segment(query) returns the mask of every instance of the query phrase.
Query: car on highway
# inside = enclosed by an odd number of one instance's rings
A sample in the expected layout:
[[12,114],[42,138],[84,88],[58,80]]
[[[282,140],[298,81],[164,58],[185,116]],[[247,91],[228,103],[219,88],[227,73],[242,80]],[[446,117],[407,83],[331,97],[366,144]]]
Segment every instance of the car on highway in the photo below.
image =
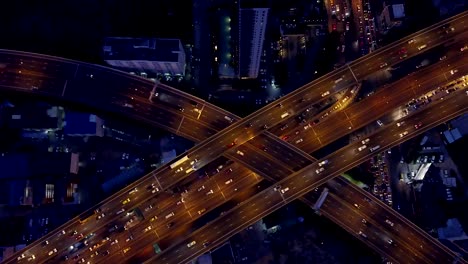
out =
[[144,232],[150,231],[152,228],[151,224],[150,226],[147,226],[144,230]]
[[360,142],[364,145],[367,144],[370,140],[371,139],[367,138],[363,140]]
[[227,185],[233,182],[233,179],[230,179],[224,183]]
[[128,247],[124,249],[123,252],[124,254],[128,252],[128,251],[132,248]]
[[381,69],[389,65],[386,63],[382,63],[382,65],[381,63],[379,67],[381,68]]
[[415,129],[419,129],[422,125],[422,122],[420,122],[414,125]]
[[280,192],[284,194],[286,192],[289,190],[289,187],[287,187],[285,188],[280,190]]
[[328,158],[327,160],[324,160],[318,163],[319,166],[323,166],[327,164],[328,164],[329,160],[328,162]]
[[415,41],[416,40],[412,39],[408,41],[408,44],[411,44],[415,42]]
[[386,223],[393,227],[394,225],[394,223],[387,219],[386,218],[385,223]]
[[382,121],[381,120],[377,120],[377,124],[380,126],[383,126],[384,125]]
[[196,213],[198,213],[200,215],[206,211],[206,209],[204,208],[200,210]]
[[398,122],[396,123],[397,127],[403,126],[402,125],[406,122],[402,121],[400,122]]
[[359,147],[358,150],[359,151],[365,150],[364,149],[368,146],[365,145],[363,145]]
[[304,130],[306,130],[312,127],[310,123],[304,126]]
[[330,94],[330,91],[327,91],[323,93],[322,92],[321,96],[324,97]]
[[130,202],[130,198],[128,198],[123,201],[122,202],[123,206],[124,205]]
[[286,129],[287,127],[288,129],[288,125],[286,123],[285,125],[281,126],[280,130],[282,131]]
[[191,241],[191,242],[187,244],[188,249],[189,248],[195,245],[196,243],[196,241]]
[[318,174],[319,174],[324,171],[324,168],[322,167],[316,170],[317,175]]
[[460,52],[461,50],[462,52],[468,49],[468,45],[463,46],[465,47],[460,48]]
[[232,142],[225,147],[230,148],[231,148],[236,145],[236,142],[234,141]]
[[244,156],[244,153],[242,151],[238,150],[237,150],[236,154],[241,155],[239,156]]
[[404,137],[405,136],[408,134],[408,131],[405,131],[399,134],[400,138]]
[[212,189],[211,189],[205,194],[208,195],[213,194],[214,193]]
[[298,144],[304,141],[303,140],[302,138],[299,139],[294,142],[297,144]]
[[205,186],[203,185],[196,190],[199,192],[205,189]]
[[367,238],[367,235],[361,231],[359,231],[358,234],[365,238]]
[[53,250],[52,248],[51,252],[50,250],[48,254],[50,256],[58,251],[57,250],[55,247]]
[[174,222],[171,222],[166,225],[167,228],[172,228],[170,227],[174,226]]

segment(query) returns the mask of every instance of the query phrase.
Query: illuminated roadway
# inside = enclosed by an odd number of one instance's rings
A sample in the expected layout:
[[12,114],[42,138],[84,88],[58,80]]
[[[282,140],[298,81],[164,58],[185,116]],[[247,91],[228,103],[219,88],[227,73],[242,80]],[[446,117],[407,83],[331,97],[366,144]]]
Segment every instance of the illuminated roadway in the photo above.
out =
[[[374,115],[378,116],[395,107],[395,105],[400,105],[404,104],[413,98],[413,93],[406,93],[413,86],[418,87],[417,93],[423,94],[439,84],[447,83],[447,80],[444,74],[451,68],[445,68],[441,69],[441,65],[449,64],[453,67],[457,67],[466,63],[457,59],[458,51],[451,55],[447,61],[439,63],[406,78],[380,91],[374,95],[356,104],[356,108],[359,114],[365,115],[369,112],[373,112],[373,114],[367,116],[369,122],[376,119]],[[261,164],[270,164],[275,166],[274,168],[266,166],[264,170],[260,169],[262,176],[268,176],[269,171],[278,171],[278,167],[280,167],[280,163],[269,162],[265,158],[268,154],[260,155],[253,155],[252,151],[245,150],[246,149],[238,148],[245,153],[249,153],[240,158],[244,164],[251,165],[247,167],[256,166],[252,163]],[[391,101],[388,107],[379,107],[380,98],[387,97],[389,90],[398,98],[397,102]],[[140,248],[140,245],[149,244],[149,241],[143,243],[134,245],[130,244],[125,244],[132,248]],[[323,124],[326,127],[334,122],[334,120],[325,120]],[[341,127],[332,127],[340,131],[346,131],[343,126],[343,122],[341,122]],[[424,78],[418,83],[413,83],[414,79]],[[355,111],[351,111],[351,116],[356,115]],[[273,150],[272,146],[267,145],[267,148]],[[287,170],[287,168],[282,167],[282,170]],[[434,74],[434,72],[440,72],[440,74]],[[287,152],[283,152],[283,155],[287,155]],[[204,204],[203,199],[199,203]],[[383,105],[387,105],[385,101]],[[258,153],[257,149],[254,153]],[[282,178],[276,178],[277,180]],[[267,178],[272,178],[271,176]]]
[[[343,77],[342,83],[345,79]],[[119,202],[120,202],[120,201],[119,200]],[[117,202],[117,204],[118,204],[118,203]]]
[[[416,73],[415,77],[417,77],[420,75],[432,76],[428,74],[427,74],[423,71],[420,73]],[[384,93],[382,92],[386,90],[382,90],[382,91],[376,94],[375,97],[373,96],[365,100],[369,100],[372,98],[378,98],[380,93]],[[138,230],[132,230],[132,233],[137,233],[142,231],[140,230],[136,229]],[[147,226],[141,225],[139,229],[145,228]],[[165,216],[165,214],[162,214],[158,217],[160,218]],[[145,205],[141,205],[140,208],[145,208]],[[367,102],[368,101],[362,101],[363,104]],[[446,81],[443,77],[442,80],[442,81]],[[407,80],[402,80],[402,82],[405,82]],[[135,198],[131,196],[130,196],[133,200]],[[124,241],[123,239],[119,239],[120,241]],[[220,181],[223,182],[223,180],[227,180],[225,179],[224,179]],[[447,63],[450,63],[450,61],[447,61]],[[404,101],[400,102],[402,103],[406,102]],[[195,187],[192,189],[196,189],[196,185]],[[436,85],[436,83],[432,83],[435,85]],[[395,92],[396,92],[396,90],[392,90]],[[437,64],[435,67],[437,68]],[[438,75],[434,75],[435,77]],[[373,104],[369,104],[367,105],[371,105]],[[203,195],[205,194],[203,193],[202,193]],[[177,210],[176,213],[178,213]],[[461,72],[463,71],[462,69]],[[201,209],[196,209],[199,210]],[[194,212],[193,210],[192,213]],[[235,167],[234,169],[236,169]],[[209,188],[208,186],[207,188]],[[214,195],[213,197],[215,197]],[[164,225],[163,223],[162,225]]]
[[[328,159],[330,163],[326,170],[319,175],[314,172],[319,167],[316,162],[278,182],[283,188],[288,187],[291,189],[283,194],[274,190],[273,186],[257,194],[202,228],[193,233],[182,242],[165,250],[160,254],[153,257],[146,262],[169,263],[184,263],[208,250],[202,246],[205,240],[215,244],[219,241],[223,241],[272,212],[331,179],[365,161],[375,154],[368,151],[357,152],[360,142],[356,142],[337,151],[324,159]],[[409,135],[413,136],[421,133],[439,124],[468,111],[468,102],[465,91],[459,90],[448,96],[443,100],[434,103],[430,106],[405,118],[405,123],[409,126],[413,126],[423,121],[422,128],[410,130]],[[432,244],[426,244],[427,248],[415,246],[410,249],[415,252],[412,259],[408,259],[408,263],[452,263],[457,257],[454,253],[444,248],[429,248]],[[404,141],[396,132],[396,124],[392,123],[388,125],[395,129],[381,129],[369,137],[373,145],[381,145],[380,151],[383,151]],[[436,254],[435,259],[428,260],[425,251],[430,251]],[[192,241],[198,242],[188,249],[187,244]],[[354,221],[354,225],[359,225],[359,221]],[[388,237],[380,237],[386,242]],[[397,229],[401,226],[397,221]],[[441,247],[438,243],[434,247]]]

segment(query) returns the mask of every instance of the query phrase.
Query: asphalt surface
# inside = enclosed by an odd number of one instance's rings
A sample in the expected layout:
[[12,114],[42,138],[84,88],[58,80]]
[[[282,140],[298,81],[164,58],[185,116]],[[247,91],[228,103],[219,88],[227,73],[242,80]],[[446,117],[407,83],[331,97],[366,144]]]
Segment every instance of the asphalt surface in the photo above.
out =
[[[134,104],[126,103],[122,103],[126,101],[124,100],[119,104],[127,104],[132,106],[128,106],[127,108],[133,109],[136,111],[151,111],[149,110],[151,109],[146,106],[133,103]],[[88,73],[88,75],[84,74],[82,78],[84,79],[88,78],[93,81],[91,82],[99,81],[99,79],[104,80],[106,80],[105,76],[101,75],[97,75],[91,74],[92,76]],[[54,84],[56,84],[55,86],[51,85],[51,87],[55,87],[56,89],[54,90],[60,91],[59,87],[61,85],[57,85],[58,81],[54,79]],[[117,202],[113,201],[116,202],[109,207],[114,207],[116,208],[121,207],[120,203],[122,202],[120,201]],[[169,121],[175,124],[176,123],[177,117],[173,117],[175,118],[166,118],[166,123],[169,119]],[[80,67],[76,65],[76,68],[74,72],[74,76],[76,77],[76,75],[80,73]],[[67,85],[64,85],[61,90],[63,94],[66,94],[68,90],[67,89]],[[152,179],[151,180],[147,180],[145,185],[149,186],[151,184],[155,182],[158,183]],[[56,67],[48,66],[47,67],[48,70],[49,68],[51,72],[58,71],[54,68]],[[281,114],[282,109],[278,107],[278,109],[275,109],[277,113],[275,114]],[[220,144],[227,143],[230,141],[220,141],[216,144],[222,143]],[[158,178],[160,183],[164,186],[164,181]],[[167,114],[163,110],[159,109],[156,111],[162,111],[162,112],[159,113]],[[134,90],[135,89],[139,91],[141,90],[140,88],[135,86]],[[343,76],[343,79],[339,82],[342,83],[346,80]],[[139,201],[140,198],[136,197],[135,201]],[[215,123],[211,123],[211,125],[216,126],[216,121]],[[201,112],[205,113],[206,108]],[[33,83],[33,79],[28,82]],[[114,100],[119,100],[119,98],[114,98]],[[153,112],[156,110],[152,109],[150,110]],[[189,120],[189,117],[184,119]],[[70,73],[73,70],[69,70]],[[72,91],[77,89],[71,89]],[[283,108],[287,108],[284,105]],[[275,118],[271,119],[275,121]],[[248,135],[249,138],[252,135]],[[203,114],[202,115],[199,117],[203,117]],[[358,73],[359,75],[359,71],[356,71]],[[26,86],[26,85],[21,84],[21,85]],[[240,142],[244,140],[239,140]],[[183,126],[179,126],[179,128],[181,127]],[[21,73],[24,73],[24,69],[23,72]],[[65,83],[67,84],[66,80]],[[207,148],[210,150],[212,149]],[[294,102],[294,100],[291,101]]]
[[[289,191],[283,192],[275,191],[273,186],[259,193],[204,227],[195,232],[182,242],[167,249],[147,261],[147,263],[153,262],[164,263],[181,263],[186,262],[207,251],[209,247],[203,247],[203,243],[208,242],[212,244],[217,244],[257,221],[263,217],[317,187],[321,184],[355,166],[371,157],[375,153],[357,150],[361,143],[357,142],[339,150],[326,158],[329,162],[325,170],[317,175],[316,170],[321,167],[316,163],[312,164],[298,172],[287,177],[277,184],[283,189],[289,187]],[[456,91],[442,101],[437,102],[430,106],[405,118],[405,128],[399,128],[393,123],[388,125],[388,129],[382,129],[368,138],[373,146],[379,145],[381,151],[385,150],[404,141],[397,133],[403,129],[408,130],[411,136],[419,134],[439,124],[468,111],[468,102],[465,91]],[[430,250],[436,259],[426,259],[430,263],[450,263],[457,259],[456,254],[439,244],[435,244],[435,248]],[[425,256],[425,249],[413,244],[398,244],[398,250],[402,249],[415,252],[414,260],[418,261],[418,255]],[[403,228],[402,222],[396,221],[397,228]],[[421,128],[417,129],[413,126],[423,121]],[[191,247],[186,246],[193,240],[197,243]],[[372,229],[373,237],[379,229]],[[355,225],[361,222],[355,220],[350,224]],[[380,220],[388,215],[379,215]],[[370,215],[370,210],[365,212]],[[426,247],[431,245],[426,243]]]

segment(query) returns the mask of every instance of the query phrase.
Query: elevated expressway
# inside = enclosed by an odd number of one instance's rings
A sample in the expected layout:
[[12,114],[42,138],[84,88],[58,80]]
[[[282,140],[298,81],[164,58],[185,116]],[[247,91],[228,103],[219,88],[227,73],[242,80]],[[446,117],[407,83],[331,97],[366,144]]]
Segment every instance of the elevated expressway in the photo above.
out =
[[[372,114],[366,122],[370,122],[396,105],[400,105],[412,99],[415,94],[406,92],[416,87],[421,87],[412,92],[424,94],[435,86],[440,85],[452,79],[446,79],[444,73],[453,67],[457,68],[465,62],[453,63],[458,61],[457,56],[459,52],[454,52],[449,58],[450,60],[432,66],[424,70],[402,80],[378,92],[374,95],[360,102],[345,110],[349,116],[367,115],[370,111]],[[190,217],[184,216],[186,212],[174,211],[179,218],[173,218],[168,222],[173,221],[178,225],[188,223],[197,218],[197,211],[201,209],[209,210],[214,208],[229,199],[230,195],[236,192],[231,190],[239,186],[232,186],[230,191],[226,191],[223,185],[229,178],[233,178],[237,181],[242,181],[241,177],[227,175],[223,172],[217,179],[217,175],[213,176],[212,180],[220,185],[223,189],[219,191],[224,195],[207,199],[203,197],[204,193],[194,198],[187,199],[185,200],[197,201],[185,205]],[[255,166],[255,163],[261,164],[269,161],[264,158],[265,154],[262,150],[255,150],[259,154],[254,156],[251,151],[245,150],[240,148],[246,155],[239,157],[242,163],[249,167]],[[147,235],[148,240],[142,237],[131,243],[125,245],[137,249],[149,244],[154,239],[154,235]],[[390,94],[400,99],[399,103],[387,107],[384,101],[382,104],[382,98],[389,98]],[[163,223],[160,227],[156,227],[158,234],[158,240],[168,235],[172,231],[165,228]],[[268,172],[275,168],[268,167],[264,169],[253,168],[261,175],[275,181],[280,179],[268,176]],[[341,122],[339,126],[332,128],[346,133],[346,123]],[[335,120],[331,119],[322,121],[325,128],[334,124]],[[175,209],[171,209],[163,213],[157,214],[160,219]],[[443,70],[442,71],[441,64],[449,64],[452,66]],[[210,179],[199,184],[208,187]],[[383,207],[382,211],[391,211],[387,214],[394,214],[392,210]],[[312,142],[303,147],[317,147]],[[399,243],[399,236],[393,235],[395,241]],[[239,168],[235,167],[231,167],[235,172],[239,172]],[[274,145],[269,144],[266,148],[274,149]],[[314,200],[306,200],[309,204],[313,205]],[[126,235],[122,235],[118,240],[124,240]],[[128,257],[132,254],[130,250],[124,257]],[[151,223],[149,222],[142,224],[142,228]],[[418,235],[426,235],[422,230]],[[415,79],[420,79],[420,82],[414,82]],[[113,258],[123,258],[120,255]],[[287,151],[282,154],[287,156]],[[215,184],[213,189],[218,189]],[[199,186],[194,186],[195,191]],[[132,233],[140,233],[141,230]],[[371,195],[369,199],[374,199]],[[379,106],[383,104],[383,108]],[[217,199],[217,203],[213,201]],[[453,78],[458,77],[454,75]],[[374,109],[377,107],[381,109]],[[366,239],[367,242],[371,241]],[[435,74],[437,72],[441,74]]]
[[[89,75],[87,76],[91,79],[93,79],[93,81],[100,77],[102,78],[102,75],[95,75],[91,74],[91,76]],[[66,90],[64,89],[68,87],[66,85],[62,91],[62,94],[66,94],[63,92]],[[343,76],[342,79],[343,77],[342,81],[342,83],[345,79]],[[76,71],[75,74],[76,75],[78,71]]]
[[[282,193],[274,190],[274,186],[268,188],[245,201],[202,228],[188,235],[186,239],[166,249],[162,253],[151,258],[145,263],[184,263],[208,251],[211,246],[217,246],[233,235],[259,220],[270,213],[303,195],[329,180],[365,161],[375,154],[368,151],[357,152],[357,148],[362,144],[356,142],[345,147],[326,157],[331,165],[319,175],[315,171],[320,168],[317,162],[289,176],[278,182],[283,188],[288,187],[289,191]],[[424,235],[420,233],[409,222],[405,222],[401,217],[389,215],[390,210],[379,211],[386,206],[371,206],[361,203],[360,207],[368,210],[359,210],[358,218],[354,215],[355,210],[346,209],[343,213],[349,213],[351,222],[346,226],[353,226],[352,231],[361,230],[367,234],[367,239],[372,239],[374,244],[383,247],[386,242],[393,247],[385,247],[393,251],[392,258],[404,263],[449,263],[464,262],[458,255],[452,252],[439,243],[434,243]],[[410,130],[408,137],[415,136],[425,131],[468,111],[468,102],[465,91],[458,90],[441,101],[436,102],[427,108],[413,114],[404,119]],[[381,129],[369,137],[373,145],[379,145],[382,151],[401,143],[403,139],[399,138],[396,123],[388,124],[394,129]],[[390,233],[397,232],[397,237],[382,232],[383,228],[374,228],[385,225],[380,221],[386,218],[397,224]],[[362,219],[368,217],[374,219],[365,230],[361,227]],[[413,129],[418,122],[423,122],[423,126],[419,129]],[[198,242],[191,247],[186,246],[192,241]],[[388,242],[388,238],[400,242],[392,243]],[[210,246],[204,247],[204,242],[209,242]],[[372,216],[380,214],[379,220]],[[338,192],[345,193],[342,189],[338,188]],[[334,210],[327,210],[328,214]]]

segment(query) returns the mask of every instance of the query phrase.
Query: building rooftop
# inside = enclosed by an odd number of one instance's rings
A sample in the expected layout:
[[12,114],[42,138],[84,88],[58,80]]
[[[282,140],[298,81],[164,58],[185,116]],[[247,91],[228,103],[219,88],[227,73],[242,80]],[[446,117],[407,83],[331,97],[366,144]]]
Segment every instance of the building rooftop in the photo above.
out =
[[148,38],[113,37],[105,38],[104,45],[104,60],[136,60],[159,61],[178,62],[181,44],[180,39],[170,39]]

